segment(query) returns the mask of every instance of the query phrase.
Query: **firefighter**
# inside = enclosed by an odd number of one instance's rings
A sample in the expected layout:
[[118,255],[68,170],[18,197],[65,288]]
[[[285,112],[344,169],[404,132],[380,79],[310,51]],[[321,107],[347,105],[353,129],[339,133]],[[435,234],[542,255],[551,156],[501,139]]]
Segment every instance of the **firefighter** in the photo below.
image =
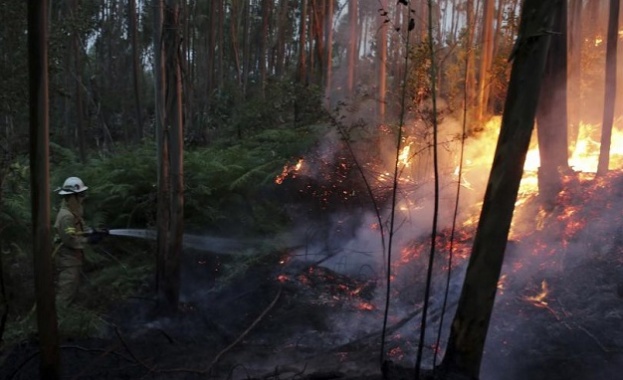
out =
[[70,177],[64,181],[62,188],[55,189],[62,198],[60,208],[54,226],[57,236],[54,252],[54,256],[57,272],[57,303],[64,305],[70,304],[75,298],[80,282],[81,271],[84,259],[84,249],[87,244],[94,244],[100,241],[107,232],[103,230],[93,230],[86,227],[83,218],[83,203],[86,197],[87,187],[79,177]]

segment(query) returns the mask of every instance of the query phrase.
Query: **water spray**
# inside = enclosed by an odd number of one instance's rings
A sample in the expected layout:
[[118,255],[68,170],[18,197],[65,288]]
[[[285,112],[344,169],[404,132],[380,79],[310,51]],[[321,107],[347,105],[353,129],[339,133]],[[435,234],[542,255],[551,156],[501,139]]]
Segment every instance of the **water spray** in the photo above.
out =
[[[256,246],[261,242],[253,240],[243,240],[232,238],[227,238],[211,236],[203,236],[197,235],[183,234],[183,247],[223,254],[249,254],[252,247]],[[157,231],[146,229],[111,229],[107,231],[110,235],[117,236],[131,237],[149,240],[156,240],[157,236]]]

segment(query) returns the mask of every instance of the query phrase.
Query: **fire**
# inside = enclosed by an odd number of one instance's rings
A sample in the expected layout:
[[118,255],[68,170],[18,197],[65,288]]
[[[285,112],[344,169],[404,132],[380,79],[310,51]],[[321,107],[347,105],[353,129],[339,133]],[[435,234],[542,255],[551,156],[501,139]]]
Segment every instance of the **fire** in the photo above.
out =
[[299,158],[301,159],[298,159],[297,163],[293,165],[284,165],[282,172],[275,178],[274,182],[277,184],[282,184],[285,179],[286,178],[292,173],[300,171],[302,167],[303,163],[303,158]]
[[409,167],[410,165],[410,158],[409,154],[410,152],[411,144],[407,144],[401,151],[399,155],[399,162],[405,167]]

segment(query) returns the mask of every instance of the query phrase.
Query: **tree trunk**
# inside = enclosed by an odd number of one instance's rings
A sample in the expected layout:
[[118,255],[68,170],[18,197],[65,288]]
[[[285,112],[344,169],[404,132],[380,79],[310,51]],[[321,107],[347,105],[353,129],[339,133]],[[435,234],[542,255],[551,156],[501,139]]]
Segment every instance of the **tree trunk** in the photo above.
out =
[[609,161],[612,131],[616,96],[617,74],[617,45],[619,18],[619,10],[620,4],[619,0],[610,0],[608,31],[607,41],[605,87],[604,109],[603,116],[600,152],[598,163],[597,175],[605,175],[609,168]]
[[325,39],[324,34],[325,28],[326,8],[325,4],[329,0],[324,0],[321,2],[312,2],[311,7],[313,23],[311,25],[311,32],[314,49],[312,69],[313,77],[313,83],[322,86],[324,82],[322,79],[324,78],[325,52]]
[[86,160],[86,143],[84,122],[82,77],[82,63],[81,56],[82,50],[80,46],[79,37],[74,29],[74,35],[72,39],[74,52],[75,74],[76,77],[75,82],[75,94],[76,116],[76,129],[78,141],[79,153],[80,161],[85,164]]
[[136,8],[136,0],[129,0],[128,4],[129,8],[128,16],[129,20],[129,27],[131,35],[133,71],[133,82],[135,102],[136,121],[137,125],[136,134],[136,141],[137,143],[141,141],[143,137],[143,123],[142,118],[141,95],[140,78],[142,71],[142,66],[140,62],[138,42],[138,22]]
[[467,93],[466,96],[466,109],[471,112],[475,99],[475,85],[476,81],[475,70],[474,44],[475,20],[473,6],[473,0],[467,0],[466,5],[466,23],[467,33],[466,37],[467,39],[466,43],[467,53],[466,62],[467,66],[466,77],[466,84],[465,88]]
[[259,55],[258,59],[259,63],[260,85],[261,89],[261,95],[263,99],[265,97],[265,93],[267,77],[267,66],[266,68],[267,60],[267,44],[269,25],[270,18],[270,14],[272,10],[272,0],[262,0],[261,10],[262,18],[262,30],[259,37],[260,38],[259,49]]
[[489,84],[490,84],[489,73],[491,66],[493,50],[493,24],[494,4],[495,0],[484,0],[484,17],[482,27],[481,45],[482,47],[479,76],[478,85],[478,113],[477,117],[479,122],[483,122],[488,113],[488,107],[487,107],[490,89]]
[[308,84],[307,71],[307,56],[306,52],[307,30],[307,13],[308,9],[307,0],[301,0],[301,13],[299,27],[299,50],[298,73],[298,77],[299,83],[304,84]]
[[549,35],[543,32],[551,29],[556,7],[560,1],[525,0],[520,23],[519,36],[512,58],[513,63],[501,129],[474,243],[456,313],[452,325],[446,354],[439,368],[443,372],[471,379],[478,379],[485,341],[493,307],[513,213],[534,123],[535,116],[550,40]]
[[279,12],[277,30],[276,54],[275,61],[275,72],[276,76],[282,76],[285,70],[285,66],[286,36],[287,17],[289,5],[288,4],[288,0],[281,0],[279,4]]
[[165,303],[164,291],[165,285],[167,252],[169,244],[169,234],[170,214],[169,210],[170,188],[168,136],[168,128],[166,128],[165,83],[165,66],[163,39],[163,0],[153,0],[154,17],[154,64],[155,86],[155,118],[158,154],[158,184],[157,207],[157,255],[156,284],[159,306]]
[[387,80],[387,35],[389,22],[388,7],[387,0],[381,0],[380,4],[382,9],[386,14],[378,18],[379,25],[377,29],[378,31],[378,63],[379,67],[378,72],[379,77],[378,80],[378,122],[382,124],[385,120],[386,106]]
[[334,0],[327,0],[326,3],[325,30],[326,28],[325,34],[326,38],[325,43],[326,48],[325,49],[325,108],[330,109],[331,107],[332,79],[333,57],[333,22],[334,4]]
[[28,50],[30,94],[30,154],[32,218],[34,279],[37,316],[37,323],[40,352],[40,378],[53,380],[60,379],[60,361],[58,328],[55,306],[55,289],[53,280],[52,241],[50,218],[49,153],[49,103],[48,70],[48,25],[47,0],[28,2]]
[[180,50],[181,36],[179,32],[179,6],[177,0],[166,0],[164,19],[165,71],[166,85],[166,124],[169,131],[170,177],[171,191],[170,208],[169,245],[167,254],[164,293],[168,309],[176,311],[179,301],[180,279],[180,268],[182,251],[183,229],[183,205],[184,201],[183,184],[183,123],[181,61]]
[[542,93],[537,110],[537,132],[541,167],[540,165],[538,173],[539,193],[542,203],[552,207],[557,194],[562,188],[562,179],[561,174],[568,169],[567,114],[567,8],[566,1],[560,1],[556,11],[548,56],[542,84]]
[[[243,96],[246,97],[247,89],[248,82],[251,63],[250,50],[250,20],[251,16],[250,5],[248,1],[242,1],[242,17],[243,21],[242,26],[243,40],[242,38],[243,50],[242,58],[243,62],[243,69],[242,92]],[[240,128],[238,137],[241,138]]]
[[581,70],[582,32],[583,27],[582,22],[582,0],[571,0],[569,8],[570,12],[568,32],[568,47],[569,51],[568,72],[568,94],[578,94],[568,98],[568,141],[571,150],[575,149],[579,132],[579,126],[581,119],[582,100],[581,91]]
[[[225,5],[223,0],[218,0],[218,11],[217,40],[218,50],[212,53],[216,55],[215,59],[217,63],[217,87],[221,90],[224,86],[224,81],[226,77],[226,73],[224,69],[224,27],[225,29],[224,23],[226,15],[225,9]],[[188,98],[188,94],[185,93],[185,97]]]
[[[86,145],[84,129],[84,118],[82,90],[82,50],[80,44],[80,38],[79,31],[75,26],[71,29],[72,33],[71,43],[74,62],[74,71],[75,78],[74,82],[75,104],[76,110],[75,130],[77,138],[79,157],[83,164],[86,160]],[[79,18],[80,0],[73,0],[71,4],[70,16],[74,24]]]
[[349,25],[349,37],[348,52],[347,88],[348,97],[352,99],[354,92],[355,73],[355,69],[357,58],[357,43],[358,39],[357,35],[358,7],[358,0],[350,0],[348,3]]
[[[208,44],[206,52],[216,52],[217,22],[217,13],[216,8],[218,4],[214,1],[210,1],[208,7],[209,7],[208,20],[208,29],[207,33],[208,37]],[[210,100],[216,87],[215,83],[216,73],[216,63],[212,57],[206,57],[207,65],[207,76],[206,99]]]

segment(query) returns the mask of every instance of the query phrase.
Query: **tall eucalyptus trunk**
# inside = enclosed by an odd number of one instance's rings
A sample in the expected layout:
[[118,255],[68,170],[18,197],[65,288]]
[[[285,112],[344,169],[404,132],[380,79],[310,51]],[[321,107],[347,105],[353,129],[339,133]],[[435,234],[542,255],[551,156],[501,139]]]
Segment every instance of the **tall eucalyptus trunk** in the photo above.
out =
[[52,248],[52,240],[50,218],[49,149],[49,91],[48,68],[48,25],[47,0],[28,2],[28,55],[29,77],[30,137],[31,209],[32,223],[33,261],[38,337],[40,353],[40,378],[53,380],[60,379],[60,360],[58,327],[55,306],[55,295],[53,277]]

